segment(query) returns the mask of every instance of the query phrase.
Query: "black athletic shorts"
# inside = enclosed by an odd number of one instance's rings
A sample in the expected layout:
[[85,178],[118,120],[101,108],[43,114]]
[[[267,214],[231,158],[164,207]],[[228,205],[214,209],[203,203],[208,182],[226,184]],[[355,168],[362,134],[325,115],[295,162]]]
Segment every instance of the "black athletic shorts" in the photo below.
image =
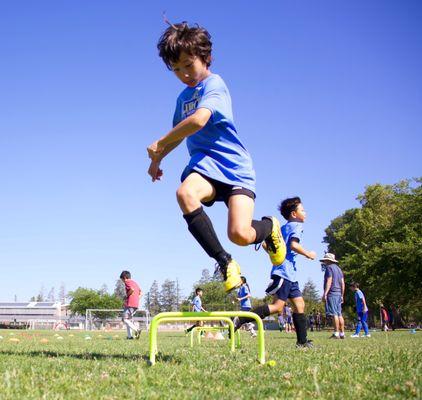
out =
[[212,206],[216,202],[223,201],[228,207],[228,202],[230,197],[234,195],[245,195],[251,199],[255,200],[256,196],[254,192],[241,186],[228,184],[224,183],[208,177],[196,171],[191,171],[190,173],[196,172],[209,182],[214,188],[216,192],[215,196],[212,200],[205,202],[201,202],[204,206],[208,207]]

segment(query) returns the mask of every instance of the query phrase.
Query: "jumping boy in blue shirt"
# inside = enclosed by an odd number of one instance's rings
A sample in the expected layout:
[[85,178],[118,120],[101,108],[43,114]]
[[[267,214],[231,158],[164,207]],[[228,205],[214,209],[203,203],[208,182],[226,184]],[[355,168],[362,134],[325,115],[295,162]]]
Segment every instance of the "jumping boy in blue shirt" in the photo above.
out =
[[228,236],[231,241],[242,246],[265,242],[272,262],[277,265],[284,260],[285,246],[280,233],[279,221],[274,217],[264,217],[259,221],[253,219],[255,192],[255,173],[250,155],[238,135],[233,118],[230,94],[226,85],[220,76],[210,72],[212,44],[210,34],[203,28],[198,26],[190,27],[187,23],[170,24],[158,42],[159,55],[166,65],[186,87],[178,97],[173,120],[173,129],[150,145],[147,149],[151,162],[148,172],[154,182],[164,175],[159,163],[186,138],[190,159],[181,177],[182,182],[177,191],[177,199],[190,232],[208,255],[217,261],[217,270],[223,275],[225,282],[225,290],[229,291],[241,285],[240,267],[222,246],[210,220],[201,205],[210,206],[217,201],[224,201],[228,208]]
[[[287,247],[287,253],[284,262],[278,265],[273,265],[271,273],[271,280],[270,284],[266,290],[266,293],[274,296],[273,304],[257,307],[253,311],[263,319],[270,314],[277,313],[282,311],[288,299],[292,302],[294,308],[293,317],[293,324],[295,328],[297,337],[297,347],[312,347],[312,342],[307,339],[305,308],[305,303],[298,285],[297,276],[296,258],[298,254],[302,255],[309,259],[314,260],[316,256],[316,252],[306,250],[302,245],[303,224],[306,219],[306,213],[299,197],[285,199],[281,204],[279,209],[283,217],[287,220],[286,224],[282,226],[281,231]],[[241,319],[240,324],[247,322],[247,319]]]

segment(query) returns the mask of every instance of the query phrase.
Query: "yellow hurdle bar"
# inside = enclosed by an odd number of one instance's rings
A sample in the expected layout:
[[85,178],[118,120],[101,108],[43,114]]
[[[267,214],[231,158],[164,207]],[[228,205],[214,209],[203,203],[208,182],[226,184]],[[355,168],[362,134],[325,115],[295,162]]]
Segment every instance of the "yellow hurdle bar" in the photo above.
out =
[[[253,319],[257,323],[258,333],[258,360],[261,364],[265,364],[265,343],[263,322],[257,314],[245,311],[216,311],[212,312],[166,312],[157,314],[152,320],[151,322],[149,334],[149,342],[150,364],[154,366],[157,349],[157,336],[159,324],[166,321],[181,321],[192,320],[190,321],[213,320],[217,321],[223,319],[227,321],[226,318],[240,317]],[[234,339],[234,333],[230,336]]]

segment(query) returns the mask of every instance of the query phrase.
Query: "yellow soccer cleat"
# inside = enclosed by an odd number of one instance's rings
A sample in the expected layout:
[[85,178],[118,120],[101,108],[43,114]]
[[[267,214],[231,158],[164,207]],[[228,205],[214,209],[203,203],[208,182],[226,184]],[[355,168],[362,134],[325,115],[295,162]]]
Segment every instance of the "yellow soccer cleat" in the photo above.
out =
[[224,287],[226,292],[229,292],[234,289],[240,287],[242,283],[241,278],[241,272],[239,264],[234,260],[230,260],[226,267],[226,270],[224,274],[225,281],[224,283]]
[[271,217],[272,223],[272,232],[265,240],[266,247],[272,263],[274,265],[278,265],[282,264],[285,259],[286,255],[286,246],[283,238],[281,232],[280,223],[276,217]]

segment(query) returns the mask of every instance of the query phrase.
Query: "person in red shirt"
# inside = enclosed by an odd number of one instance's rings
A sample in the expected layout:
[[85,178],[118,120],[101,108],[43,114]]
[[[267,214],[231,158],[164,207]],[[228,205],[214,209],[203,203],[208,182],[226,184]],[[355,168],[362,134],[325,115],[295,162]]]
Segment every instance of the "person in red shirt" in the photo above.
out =
[[142,296],[142,292],[140,288],[136,282],[131,279],[131,273],[128,271],[121,271],[120,278],[125,285],[126,293],[126,298],[124,304],[123,318],[122,319],[127,329],[127,339],[133,339],[132,332],[133,331],[137,340],[140,337],[141,329],[136,326],[133,320],[133,316],[137,310],[139,306],[140,297]]

